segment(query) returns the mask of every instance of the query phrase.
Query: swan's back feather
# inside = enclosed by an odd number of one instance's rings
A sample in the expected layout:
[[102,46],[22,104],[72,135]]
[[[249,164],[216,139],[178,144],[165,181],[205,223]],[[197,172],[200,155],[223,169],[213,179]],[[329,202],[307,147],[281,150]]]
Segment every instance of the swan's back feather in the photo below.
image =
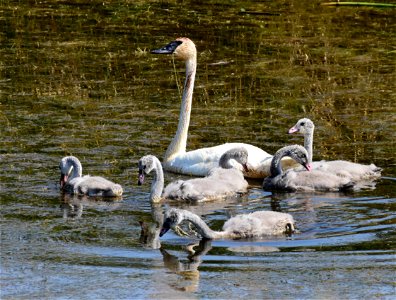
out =
[[351,162],[343,160],[336,160],[334,161],[320,161],[312,163],[313,169],[338,175],[338,176],[347,177],[351,180],[355,181],[375,179],[380,178],[382,169],[374,165],[375,164],[365,165]]
[[196,178],[185,181],[181,180],[171,183],[165,188],[163,197],[176,200],[199,201],[206,201],[225,197],[239,193],[246,193],[248,186],[248,184],[243,175],[239,170],[233,169],[225,169],[218,167],[212,170],[209,176],[202,178]]
[[330,173],[326,173],[318,170],[307,171],[303,170],[290,169],[282,174],[275,177],[267,177],[264,181],[263,185],[264,189],[273,190],[298,191],[341,191],[350,189],[354,187],[354,183],[348,177],[341,177]]
[[82,177],[77,177],[70,180],[65,186],[65,190],[70,193],[74,194],[78,194],[92,196],[99,196],[110,197],[121,196],[123,192],[121,185],[112,182],[102,177],[98,176],[92,176],[86,175]]
[[284,233],[287,225],[289,224],[293,225],[294,221],[293,217],[289,214],[285,213],[270,211],[258,211],[248,214],[244,214],[238,215],[228,220],[223,226],[223,230],[229,234],[233,238],[241,238],[258,237],[268,235],[278,235]]

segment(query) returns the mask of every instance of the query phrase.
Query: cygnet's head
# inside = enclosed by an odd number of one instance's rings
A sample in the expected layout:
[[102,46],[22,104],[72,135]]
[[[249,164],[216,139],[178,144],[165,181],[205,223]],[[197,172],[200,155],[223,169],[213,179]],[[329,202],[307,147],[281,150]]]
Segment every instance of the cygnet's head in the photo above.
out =
[[[77,163],[79,163],[79,161],[76,157],[72,156],[67,156],[63,158],[62,157],[61,163],[60,161],[59,167],[61,174],[60,181],[60,185],[61,189],[62,189],[68,180],[74,168],[72,161],[74,161]],[[81,176],[81,174],[77,174],[80,176]]]
[[287,156],[291,157],[294,160],[298,163],[305,167],[308,171],[312,171],[312,167],[310,163],[309,164],[308,153],[307,151],[303,146],[299,145],[290,145],[292,146],[287,146],[280,149],[279,149],[275,155],[277,156],[281,153],[283,154],[282,157]]
[[196,48],[194,43],[188,38],[184,37],[180,37],[161,48],[152,50],[151,51],[152,54],[174,54],[175,56],[176,57],[185,61],[189,59],[197,57],[196,56]]
[[291,134],[297,132],[298,132],[305,135],[306,134],[308,133],[309,134],[313,132],[315,126],[311,120],[307,118],[303,118],[299,120],[298,121],[294,126],[289,129],[288,133]]
[[138,163],[139,173],[138,181],[138,185],[142,185],[144,182],[145,174],[149,174],[154,168],[154,156],[152,155],[146,155],[141,158]]
[[284,231],[286,235],[291,235],[296,231],[294,219],[292,218],[287,220],[286,221],[286,226],[285,224],[284,229],[286,231]]
[[248,163],[248,151],[243,147],[236,147],[227,151],[220,157],[219,164],[222,168],[231,168],[234,166],[229,162],[231,158],[232,159],[233,159],[243,166],[243,168],[247,173],[249,170],[247,165]]
[[161,237],[172,228],[173,228],[180,224],[183,220],[183,210],[173,208],[169,208],[165,213],[164,216],[164,220],[160,233],[160,237]]

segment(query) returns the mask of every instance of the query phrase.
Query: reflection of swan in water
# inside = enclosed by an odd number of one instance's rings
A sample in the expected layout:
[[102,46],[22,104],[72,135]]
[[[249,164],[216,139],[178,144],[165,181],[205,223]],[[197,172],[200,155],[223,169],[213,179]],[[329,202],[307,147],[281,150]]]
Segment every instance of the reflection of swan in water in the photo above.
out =
[[[190,39],[184,37],[178,38],[160,49],[152,50],[151,53],[158,54],[173,54],[186,63],[186,76],[177,131],[165,154],[163,163],[164,169],[172,172],[198,176],[206,176],[212,168],[216,167],[221,155],[229,149],[237,147],[244,147],[248,152],[248,161],[249,171],[244,173],[245,177],[259,178],[263,178],[269,174],[270,163],[272,155],[253,145],[242,143],[228,143],[212,147],[199,149],[186,152],[187,139],[192,105],[192,100],[197,62],[197,53],[195,45]],[[295,165],[293,161],[287,159],[282,163]]]
[[61,194],[61,201],[60,207],[63,213],[63,219],[72,218],[81,218],[84,210],[84,206],[90,208],[88,207],[93,207],[97,209],[101,207],[102,209],[103,207],[107,210],[113,210],[119,207],[121,201],[100,201],[83,195],[79,195]]
[[[317,170],[311,170],[311,167],[308,161],[308,154],[305,148],[299,145],[291,145],[282,148],[277,151],[272,159],[271,168],[271,176],[264,179],[263,184],[263,188],[266,190],[302,191],[338,191],[347,190],[353,188],[354,183],[349,180],[351,179],[338,176],[330,173]],[[290,169],[283,173],[280,163],[281,158],[285,156],[289,156],[309,171],[301,169]]]
[[248,183],[244,178],[242,172],[236,169],[230,164],[230,160],[234,160],[246,168],[247,158],[247,151],[243,148],[234,148],[227,151],[220,157],[219,166],[211,170],[208,176],[201,178],[197,178],[186,180],[179,180],[171,183],[165,188],[163,194],[164,178],[162,167],[160,162],[154,155],[148,155],[141,158],[138,163],[139,169],[139,179],[138,184],[141,185],[144,180],[144,175],[153,171],[154,173],[151,190],[150,198],[152,202],[157,202],[163,199],[168,199],[188,201],[206,201],[218,199],[246,192],[248,187]]
[[90,176],[88,175],[82,176],[82,166],[80,162],[77,157],[71,156],[67,156],[62,159],[59,166],[61,172],[60,185],[61,189],[67,193],[71,194],[75,194],[91,196],[98,197],[118,197],[122,195],[123,191],[122,187],[118,184],[116,184],[102,177],[98,176]]
[[365,165],[351,162],[343,160],[327,161],[320,161],[312,162],[313,156],[313,147],[314,123],[310,119],[306,118],[302,118],[291,128],[289,129],[289,133],[293,133],[298,132],[304,135],[304,146],[308,153],[309,162],[311,163],[313,170],[320,170],[329,173],[344,177],[346,177],[355,182],[363,180],[371,180],[380,178],[381,174],[381,168],[377,167],[373,164],[369,165]]
[[258,211],[248,214],[241,214],[231,218],[224,223],[222,231],[214,231],[198,216],[188,211],[174,208],[170,208],[165,212],[164,219],[160,235],[162,236],[171,228],[173,228],[182,222],[185,221],[191,222],[196,228],[199,234],[205,239],[235,239],[259,237],[270,235],[274,235],[289,234],[294,232],[294,219],[290,214],[270,211]]
[[176,256],[171,254],[166,250],[162,246],[160,249],[163,259],[165,267],[177,274],[182,276],[182,280],[177,280],[177,283],[173,284],[173,287],[179,290],[184,291],[193,292],[198,289],[200,274],[198,268],[202,262],[202,257],[208,253],[212,248],[210,240],[202,240],[197,244],[191,244],[186,247],[187,252],[189,253],[187,257],[187,261],[183,261]]

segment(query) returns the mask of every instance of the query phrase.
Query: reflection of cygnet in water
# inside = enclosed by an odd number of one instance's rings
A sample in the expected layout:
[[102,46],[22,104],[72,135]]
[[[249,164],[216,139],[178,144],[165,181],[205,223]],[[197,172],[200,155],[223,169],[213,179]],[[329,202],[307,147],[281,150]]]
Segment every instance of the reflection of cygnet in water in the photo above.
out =
[[83,207],[94,207],[98,208],[100,207],[104,207],[109,210],[113,210],[119,206],[121,202],[117,201],[99,201],[83,195],[78,195],[62,194],[60,199],[60,207],[63,213],[63,219],[72,218],[81,218],[83,213]]
[[145,247],[155,249],[159,249],[161,246],[159,236],[163,219],[163,210],[161,204],[152,203],[151,210],[152,218],[154,222],[149,223],[145,222],[140,222],[141,228],[141,232],[139,240]]
[[71,203],[65,202],[60,204],[60,206],[63,213],[63,217],[64,219],[71,218],[81,218],[83,211],[83,205],[80,203]]
[[[161,247],[160,238],[161,227],[162,227],[164,217],[162,205],[158,203],[151,203],[151,214],[153,222],[146,222],[140,221],[141,231],[139,241],[144,247],[154,249],[158,249]],[[196,232],[189,228],[181,228],[181,226],[176,226],[175,233],[180,236],[197,236]]]
[[186,251],[189,253],[187,257],[187,261],[183,261],[176,256],[169,253],[162,247],[160,249],[162,255],[165,267],[177,274],[182,276],[182,280],[177,280],[177,283],[173,283],[172,286],[174,288],[183,291],[193,292],[198,289],[200,274],[198,268],[202,262],[202,257],[208,253],[212,248],[210,240],[201,240],[199,243],[191,244],[186,247]]

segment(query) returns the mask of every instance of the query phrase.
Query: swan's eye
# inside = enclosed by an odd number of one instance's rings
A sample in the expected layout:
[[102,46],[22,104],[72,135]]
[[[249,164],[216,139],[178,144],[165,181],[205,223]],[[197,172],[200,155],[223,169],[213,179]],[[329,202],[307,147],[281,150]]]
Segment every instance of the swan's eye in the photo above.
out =
[[303,122],[299,125],[304,126],[305,124],[305,122]]

